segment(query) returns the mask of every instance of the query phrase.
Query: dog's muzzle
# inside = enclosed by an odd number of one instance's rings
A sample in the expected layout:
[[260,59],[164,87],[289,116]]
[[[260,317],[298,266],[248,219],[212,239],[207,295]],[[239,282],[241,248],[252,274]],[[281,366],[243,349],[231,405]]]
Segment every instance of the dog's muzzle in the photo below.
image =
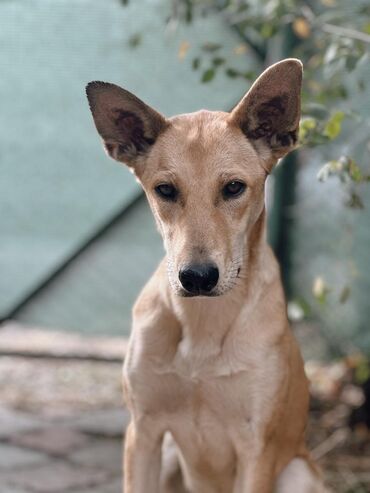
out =
[[210,263],[205,264],[191,264],[180,270],[179,275],[180,282],[185,291],[187,296],[200,296],[198,295],[208,296],[212,296],[212,291],[216,286],[219,279],[219,271],[216,265]]

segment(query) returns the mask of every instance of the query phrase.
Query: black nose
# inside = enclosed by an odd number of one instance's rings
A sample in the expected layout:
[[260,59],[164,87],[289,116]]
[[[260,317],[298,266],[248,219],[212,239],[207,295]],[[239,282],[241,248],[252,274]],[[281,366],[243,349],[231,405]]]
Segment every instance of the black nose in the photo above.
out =
[[186,291],[192,294],[208,294],[217,284],[219,277],[219,272],[217,267],[213,264],[192,264],[179,271],[179,280]]

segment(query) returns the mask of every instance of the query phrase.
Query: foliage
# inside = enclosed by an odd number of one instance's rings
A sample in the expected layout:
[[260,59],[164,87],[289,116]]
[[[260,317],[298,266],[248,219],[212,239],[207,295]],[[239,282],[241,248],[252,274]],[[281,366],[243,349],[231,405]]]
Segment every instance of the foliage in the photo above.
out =
[[[183,22],[190,22],[197,16],[203,16],[216,11],[239,33],[246,50],[251,50],[259,62],[263,66],[276,55],[276,46],[280,45],[281,49],[276,57],[294,56],[303,60],[305,68],[305,80],[303,92],[303,115],[300,133],[301,144],[312,146],[326,144],[335,139],[341,134],[343,122],[349,117],[353,116],[349,104],[353,92],[364,91],[365,81],[356,77],[357,67],[369,62],[370,30],[370,4],[365,0],[278,0],[172,0],[172,16]],[[205,83],[212,81],[219,70],[223,70],[230,79],[241,78],[251,81],[257,75],[250,71],[243,73],[228,65],[227,60],[216,55],[222,46],[210,43],[199,48],[200,53],[193,61],[193,70],[202,70],[201,81]],[[352,158],[334,156],[332,163],[341,163],[346,159],[359,169]],[[346,74],[355,73],[355,82],[351,87],[346,82]],[[347,173],[346,177],[355,183],[359,183],[355,173]],[[360,201],[348,201],[347,205],[358,208]],[[206,58],[206,68],[202,62]],[[327,173],[327,177],[336,173]]]
[[[360,76],[362,66],[369,63],[370,29],[370,3],[366,0],[271,0],[173,0],[173,15],[188,23],[196,16],[203,16],[216,11],[239,33],[242,43],[239,51],[252,53],[262,67],[287,56],[300,58],[306,67],[302,97],[302,117],[299,136],[300,144],[308,147],[328,145],[340,136],[344,127],[347,141],[351,141],[362,124],[361,116],[354,113],[351,103],[356,95],[364,90],[366,81]],[[345,189],[347,197],[345,205],[355,211],[365,208],[360,193],[361,185],[370,182],[370,174],[368,170],[369,163],[358,164],[353,156],[334,154],[318,173],[318,180],[322,182],[335,176]],[[193,69],[202,71],[200,78],[204,84],[215,78],[218,71],[223,70],[230,79],[241,78],[251,81],[255,79],[256,73],[238,71],[220,56],[220,46],[215,46],[210,56],[205,47],[200,47]],[[329,296],[334,297],[334,291],[321,276],[317,276],[312,287],[313,295],[319,305],[325,304]],[[351,289],[349,285],[344,285],[337,299],[341,305],[350,297]]]
[[[302,94],[302,117],[299,136],[300,143],[306,147],[327,146],[323,154],[333,153],[317,175],[320,182],[336,177],[347,192],[346,206],[357,212],[365,207],[360,192],[364,184],[370,183],[369,163],[357,163],[354,156],[335,154],[337,146],[328,146],[345,132],[346,141],[351,142],[356,137],[365,117],[355,113],[351,105],[355,96],[364,91],[366,82],[360,75],[362,67],[369,63],[370,31],[370,4],[367,0],[171,0],[172,12],[168,22],[175,26],[178,22],[188,23],[213,13],[223,16],[224,20],[240,35],[240,43],[234,51],[242,56],[254,56],[260,69],[275,61],[287,57],[297,57],[303,61],[305,70],[304,84]],[[210,40],[198,48],[198,52],[192,61],[192,69],[198,72],[201,83],[211,83],[221,71],[232,81],[241,78],[251,83],[258,74],[253,71],[241,71],[233,66],[223,54],[223,45]],[[318,275],[313,286],[313,296],[320,305],[325,304],[328,298],[334,296],[334,290]],[[345,285],[338,298],[339,303],[345,303],[350,296],[351,288]],[[189,44],[183,49],[186,55]],[[121,0],[124,4],[129,0]]]
[[[341,134],[342,126],[346,119],[354,116],[348,102],[356,91],[364,91],[365,81],[356,76],[356,69],[370,61],[370,5],[368,0],[278,0],[170,0],[172,8],[168,23],[191,22],[197,17],[203,17],[216,12],[224,17],[225,21],[239,33],[242,42],[235,50],[241,55],[251,50],[262,68],[275,58],[296,57],[304,61],[305,75],[302,97],[303,105],[302,111],[303,115],[300,128],[300,144],[307,146],[315,146],[329,143]],[[219,70],[223,70],[230,79],[242,78],[252,82],[257,74],[253,71],[243,72],[229,65],[227,60],[220,54],[223,45],[210,41],[199,47],[199,53],[192,61],[192,69],[201,71],[200,79],[202,83],[210,83],[216,76]],[[359,167],[353,158],[345,156],[334,156],[332,160],[325,165],[319,176],[320,181],[337,174],[343,182],[352,181],[356,184],[369,181],[368,176],[363,176]],[[129,45],[134,48],[141,43],[141,36],[138,32],[129,39]],[[357,196],[346,204],[351,207],[361,208],[361,199]],[[351,85],[346,82],[347,74],[355,73],[355,82]],[[184,52],[180,57],[186,54],[189,44],[179,49]],[[123,5],[127,5],[130,0],[120,0]],[[346,167],[352,172],[343,172]],[[277,54],[276,46],[281,48]],[[343,165],[348,161],[349,165]]]

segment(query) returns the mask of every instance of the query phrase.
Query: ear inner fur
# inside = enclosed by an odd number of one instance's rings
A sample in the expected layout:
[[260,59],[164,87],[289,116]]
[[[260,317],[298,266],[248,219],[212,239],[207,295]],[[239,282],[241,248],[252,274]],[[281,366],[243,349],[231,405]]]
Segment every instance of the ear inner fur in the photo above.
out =
[[138,158],[146,154],[157,138],[167,125],[166,119],[131,93],[113,84],[102,82],[90,82],[86,88],[86,93],[97,130],[104,142],[105,147],[110,157],[133,166]]
[[288,153],[296,145],[300,115],[300,95],[302,79],[302,65],[300,61],[293,59],[286,59],[270,67],[259,77],[245,96],[231,113],[231,122],[239,126],[242,131],[260,154],[266,165],[269,172],[276,160]]

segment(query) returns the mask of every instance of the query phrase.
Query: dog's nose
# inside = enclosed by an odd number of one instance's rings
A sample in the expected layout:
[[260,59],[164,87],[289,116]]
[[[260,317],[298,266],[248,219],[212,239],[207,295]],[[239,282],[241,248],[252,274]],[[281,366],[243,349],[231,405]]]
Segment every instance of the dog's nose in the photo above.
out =
[[179,280],[186,291],[192,294],[206,294],[210,293],[217,283],[219,278],[219,272],[217,267],[213,264],[192,264],[179,271]]

